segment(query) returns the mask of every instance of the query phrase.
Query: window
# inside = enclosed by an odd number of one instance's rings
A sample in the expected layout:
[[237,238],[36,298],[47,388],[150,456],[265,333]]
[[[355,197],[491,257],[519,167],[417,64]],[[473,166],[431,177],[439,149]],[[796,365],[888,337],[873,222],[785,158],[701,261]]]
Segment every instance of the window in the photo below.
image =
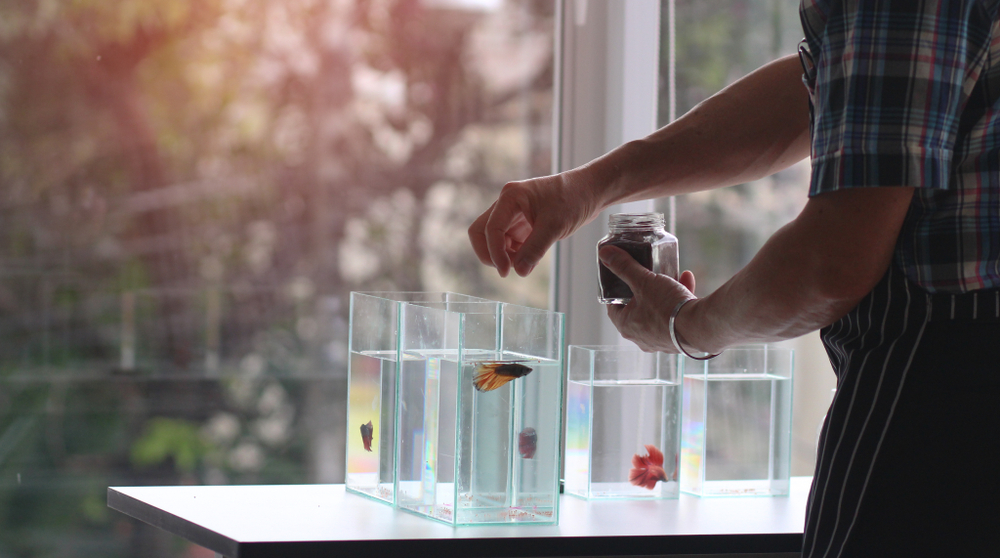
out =
[[[560,170],[580,165],[628,140],[644,136],[763,63],[792,52],[801,36],[796,0],[664,0],[660,3],[640,2],[564,2],[561,72],[564,82],[560,96],[558,161]],[[808,162],[803,163],[757,183],[648,203],[630,204],[627,210],[657,210],[675,218],[668,227],[679,237],[681,267],[696,272],[699,295],[712,292],[747,262],[774,231],[796,215],[806,201],[808,186]],[[560,243],[557,276],[557,305],[568,313],[567,338],[571,344],[617,343],[621,340],[600,306],[594,303],[597,289],[593,247],[606,232],[607,217],[603,216]],[[835,377],[816,333],[783,343],[796,348],[792,475],[812,475],[818,426],[828,404]],[[659,81],[644,82],[646,75],[659,75]]]
[[[193,556],[202,550],[106,509],[106,486],[139,484],[343,482],[347,295],[352,290],[450,290],[544,308],[549,302],[551,273],[556,303],[569,314],[569,342],[591,343],[616,336],[597,301],[594,250],[603,222],[580,232],[529,277],[501,279],[474,259],[464,229],[495,197],[503,183],[582,163],[662,123],[725,84],[799,39],[793,0],[680,0],[619,2],[552,0],[132,0],[57,2],[21,0],[0,4],[0,554],[43,556]],[[709,289],[730,274],[804,201],[801,170],[792,169],[766,184],[678,200],[682,260]],[[801,457],[792,474],[808,474],[816,428],[832,378],[814,341],[797,356],[796,446]],[[704,224],[726,224],[725,241]],[[553,57],[556,27],[563,31]]]
[[547,0],[374,0],[366,2],[298,0],[133,0],[58,2],[24,0],[0,6],[0,554],[42,556],[190,556],[199,550],[106,509],[106,486],[139,484],[343,482],[348,293],[352,290],[450,290],[543,307],[548,301],[548,264],[527,279],[501,281],[474,258],[464,231],[507,181],[550,171],[554,3]]
[[[802,35],[797,0],[662,0],[661,77],[659,123],[665,124],[737,79],[769,61],[794,53]],[[809,162],[802,161],[788,169],[754,183],[677,197],[674,208],[660,200],[657,207],[668,213],[673,208],[675,234],[680,238],[682,267],[693,271],[698,279],[699,294],[711,293],[749,262],[771,234],[796,216],[806,203],[809,184]],[[818,428],[828,405],[835,378],[817,332],[782,344],[796,349],[793,408],[792,475],[813,475]]]

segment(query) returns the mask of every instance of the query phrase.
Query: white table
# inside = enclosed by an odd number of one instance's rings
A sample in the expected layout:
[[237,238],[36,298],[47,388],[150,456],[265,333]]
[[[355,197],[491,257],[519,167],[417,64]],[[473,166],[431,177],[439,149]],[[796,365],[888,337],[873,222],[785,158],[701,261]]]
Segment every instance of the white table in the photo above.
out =
[[560,520],[558,526],[508,525],[473,527],[450,527],[346,491],[343,485],[180,486],[168,487],[109,487],[107,505],[116,510],[177,535],[229,558],[348,556],[365,558],[419,556],[541,557],[546,556],[675,556],[697,554],[777,554],[798,552],[801,542],[810,477],[793,478],[789,497],[701,498],[685,495],[676,500],[640,501],[588,501],[565,495],[560,496]]

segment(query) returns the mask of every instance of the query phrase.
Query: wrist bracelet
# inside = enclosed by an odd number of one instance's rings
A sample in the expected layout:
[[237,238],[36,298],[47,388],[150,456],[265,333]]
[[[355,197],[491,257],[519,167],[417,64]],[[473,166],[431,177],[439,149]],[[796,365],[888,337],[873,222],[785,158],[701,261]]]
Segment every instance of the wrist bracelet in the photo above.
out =
[[702,361],[711,359],[717,357],[722,352],[713,354],[702,351],[697,351],[702,354],[696,355],[686,351],[679,341],[676,332],[676,318],[683,306],[687,303],[696,299],[686,299],[679,303],[674,309],[669,319],[668,326],[671,341],[678,350],[687,357],[695,360]]

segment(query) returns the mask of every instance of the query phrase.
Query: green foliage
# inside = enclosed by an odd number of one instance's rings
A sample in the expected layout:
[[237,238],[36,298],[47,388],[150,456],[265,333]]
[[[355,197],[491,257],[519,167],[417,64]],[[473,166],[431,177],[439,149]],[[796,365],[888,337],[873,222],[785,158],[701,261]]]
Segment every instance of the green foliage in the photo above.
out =
[[191,473],[209,450],[208,444],[203,440],[198,425],[189,421],[162,417],[152,419],[147,423],[143,433],[132,446],[130,458],[133,465],[140,468],[159,465],[171,459],[178,472]]

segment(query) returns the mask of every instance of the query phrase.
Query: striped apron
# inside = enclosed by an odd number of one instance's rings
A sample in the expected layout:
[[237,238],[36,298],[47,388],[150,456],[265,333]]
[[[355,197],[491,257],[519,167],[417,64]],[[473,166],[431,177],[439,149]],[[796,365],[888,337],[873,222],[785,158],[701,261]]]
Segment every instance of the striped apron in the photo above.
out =
[[807,558],[846,557],[1000,556],[1000,289],[959,294],[928,293],[907,279],[901,270],[891,268],[879,283],[852,311],[820,332],[837,377],[837,389],[820,436],[815,473],[807,510],[803,555]]

